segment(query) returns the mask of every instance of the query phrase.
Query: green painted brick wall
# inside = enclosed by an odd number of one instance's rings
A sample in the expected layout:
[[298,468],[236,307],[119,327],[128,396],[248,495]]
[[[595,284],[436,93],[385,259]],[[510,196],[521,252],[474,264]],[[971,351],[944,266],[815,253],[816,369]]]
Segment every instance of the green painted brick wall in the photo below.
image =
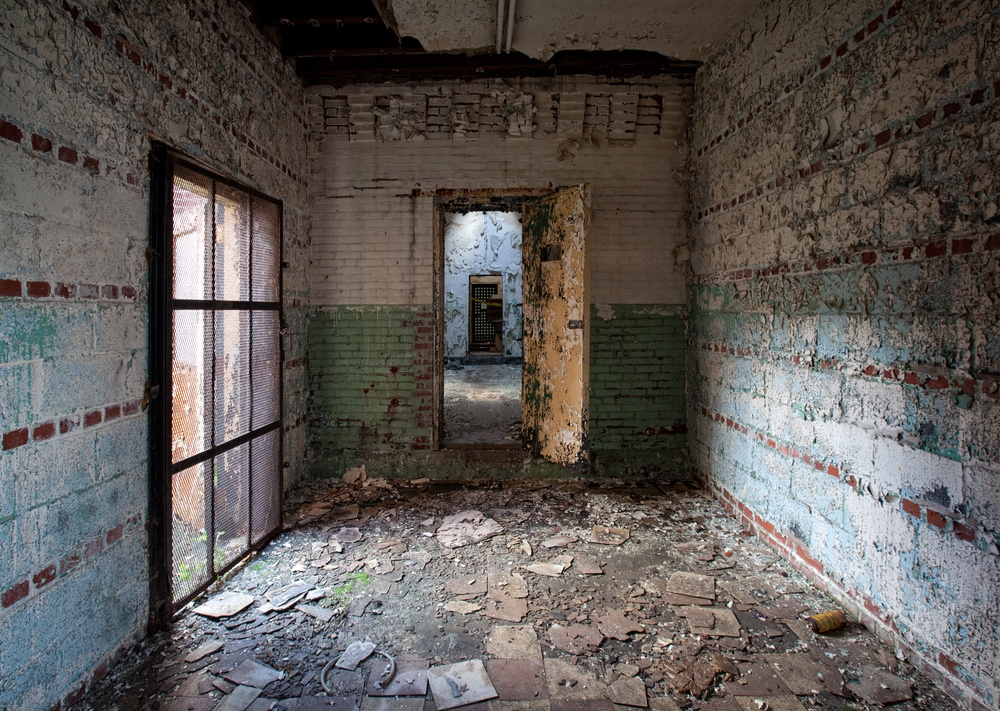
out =
[[429,448],[432,429],[433,316],[430,306],[389,306],[322,307],[313,312],[308,329],[310,386],[309,429],[313,461],[321,463],[347,450],[412,450]]
[[[313,310],[308,327],[308,361],[310,386],[309,433],[313,473],[353,462],[352,452],[411,452],[432,447],[433,311],[430,305],[412,305],[323,307]],[[627,462],[632,451],[637,462],[648,460],[650,450],[656,450],[658,462],[683,458],[686,430],[684,364],[684,306],[617,304],[591,307],[591,347],[590,442],[597,459],[602,449]]]
[[684,450],[686,445],[685,356],[684,306],[679,305],[652,304],[593,305],[591,309],[590,418],[590,439],[593,450],[641,449]]

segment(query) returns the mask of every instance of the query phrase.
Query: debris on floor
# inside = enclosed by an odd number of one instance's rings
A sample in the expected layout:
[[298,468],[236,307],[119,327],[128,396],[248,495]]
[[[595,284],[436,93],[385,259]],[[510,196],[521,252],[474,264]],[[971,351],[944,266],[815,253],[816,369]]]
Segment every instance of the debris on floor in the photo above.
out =
[[956,710],[950,699],[851,618],[837,628],[814,632],[808,617],[828,612],[841,613],[834,602],[778,557],[752,540],[720,507],[691,487],[602,481],[469,483],[396,482],[370,478],[361,466],[344,482],[309,481],[289,494],[286,530],[177,616],[170,629],[139,642],[81,701],[77,709],[272,711],[431,711],[467,707],[472,711],[744,711],[917,709]]

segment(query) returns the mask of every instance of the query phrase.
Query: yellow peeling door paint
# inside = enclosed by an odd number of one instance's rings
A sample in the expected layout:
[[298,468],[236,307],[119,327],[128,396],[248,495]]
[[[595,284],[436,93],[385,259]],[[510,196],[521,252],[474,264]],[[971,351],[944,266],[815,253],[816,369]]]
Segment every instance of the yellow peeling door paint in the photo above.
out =
[[590,194],[588,185],[560,189],[551,195],[526,201],[523,208],[523,361],[522,408],[525,443],[534,454],[557,464],[581,470],[588,464],[589,346],[589,258]]

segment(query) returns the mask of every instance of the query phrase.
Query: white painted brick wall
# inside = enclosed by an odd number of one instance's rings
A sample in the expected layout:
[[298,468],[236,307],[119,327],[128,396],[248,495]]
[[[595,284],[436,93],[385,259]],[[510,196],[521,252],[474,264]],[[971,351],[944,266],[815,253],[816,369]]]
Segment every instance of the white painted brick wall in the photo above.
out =
[[[683,140],[683,120],[687,113],[689,88],[673,77],[633,84],[586,79],[526,80],[500,87],[490,82],[457,85],[362,86],[342,88],[315,87],[311,91],[320,96],[346,96],[351,111],[349,135],[331,127],[317,153],[313,183],[311,301],[314,306],[376,304],[427,304],[433,299],[433,194],[439,190],[474,190],[535,191],[582,183],[592,185],[591,294],[594,303],[684,303],[684,270],[675,266],[674,248],[686,242],[687,193],[675,169],[685,164],[687,147]],[[407,140],[384,140],[376,135],[371,107],[383,95],[406,95],[408,104],[418,103],[417,96],[427,95],[429,132],[437,110],[449,117],[452,105],[465,107],[465,126]],[[492,93],[499,89],[535,100],[533,138],[508,137],[479,114],[497,103]],[[604,115],[605,134],[590,140],[583,122],[588,94],[611,95],[611,116]],[[669,128],[666,135],[653,130],[635,133],[639,94],[662,96],[662,116],[655,119]]]

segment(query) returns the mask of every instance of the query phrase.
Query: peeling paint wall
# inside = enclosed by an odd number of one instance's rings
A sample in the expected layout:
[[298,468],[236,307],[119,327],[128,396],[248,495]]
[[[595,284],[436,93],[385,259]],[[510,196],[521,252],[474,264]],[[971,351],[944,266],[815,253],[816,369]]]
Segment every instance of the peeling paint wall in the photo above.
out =
[[298,80],[271,45],[256,32],[241,3],[221,0],[164,3],[10,0],[3,2],[0,62],[0,536],[0,708],[35,709],[69,706],[131,641],[144,633],[148,609],[147,493],[148,263],[149,151],[154,136],[284,201],[284,259],[294,266],[285,270],[286,336],[286,476],[290,482],[300,474],[304,442],[304,313],[307,290],[306,108]]
[[524,355],[522,395],[522,413],[525,444],[532,452],[560,465],[581,469],[589,462],[589,336],[590,326],[589,271],[590,196],[588,185],[560,189],[551,195],[524,203],[524,288],[527,299],[524,312]]
[[445,276],[444,280],[445,338],[445,356],[451,358],[465,358],[469,353],[469,338],[470,300],[469,277],[475,275],[495,275],[500,277],[503,304],[502,355],[510,357],[520,357],[522,353],[522,289],[521,266],[521,227],[519,214],[514,212],[447,213],[444,240]]
[[[615,462],[685,435],[683,412],[664,422],[662,409],[636,407],[633,393],[613,391],[616,375],[642,377],[664,364],[678,373],[683,370],[683,336],[676,330],[676,307],[684,303],[686,232],[687,197],[686,126],[691,86],[689,80],[670,77],[619,79],[575,77],[310,87],[307,95],[319,135],[310,186],[313,195],[310,346],[309,364],[313,395],[310,412],[310,442],[316,474],[339,475],[334,469],[353,458],[371,463],[374,456],[433,448],[434,248],[435,198],[540,194],[561,186],[587,183],[592,186],[591,299],[612,309],[601,325],[601,352],[592,354],[591,365],[601,371],[600,390],[590,395],[601,402],[602,436],[615,450]],[[675,309],[670,318],[643,317],[644,336],[678,347],[657,349],[629,338],[637,307]],[[340,335],[335,324],[354,326],[354,310],[365,314],[363,345]],[[380,310],[394,314],[411,326],[384,329],[366,318]],[[359,350],[366,361],[366,379],[354,379],[346,373]],[[661,382],[651,377],[642,398],[656,399]],[[663,396],[676,403],[674,390]]]
[[768,1],[698,73],[691,137],[692,205],[687,384],[691,459],[733,513],[915,659],[957,696],[992,709],[1000,708],[1000,501],[1000,349],[1000,237],[996,232],[1000,79],[1000,11],[994,2],[831,2]]

